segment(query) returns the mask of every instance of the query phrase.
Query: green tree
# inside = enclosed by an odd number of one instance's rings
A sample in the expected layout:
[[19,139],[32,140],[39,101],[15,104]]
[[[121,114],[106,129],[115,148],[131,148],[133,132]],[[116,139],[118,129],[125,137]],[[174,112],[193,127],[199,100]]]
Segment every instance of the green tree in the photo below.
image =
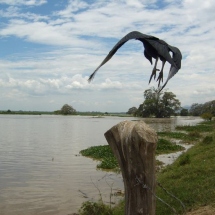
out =
[[190,115],[195,116],[200,116],[203,112],[202,111],[203,105],[202,104],[194,103],[191,105],[191,107],[189,111]]
[[170,116],[175,114],[180,108],[180,102],[176,97],[176,95],[171,92],[162,92],[164,91],[159,92],[159,90],[152,87],[154,88],[152,88],[145,90],[144,95],[145,100],[144,101],[142,105],[138,108],[138,113],[140,113],[140,116],[145,117],[156,116],[154,117],[159,118],[170,117]]
[[135,116],[142,116],[143,118],[143,104],[140,104],[136,112]]
[[182,108],[180,112],[180,116],[188,116],[188,109]]
[[136,107],[132,107],[131,109],[130,107],[127,113],[128,114],[130,114],[135,115],[137,111],[137,108]]
[[62,107],[60,112],[62,113],[60,114],[67,115],[72,115],[76,114],[76,110],[71,106],[67,104],[65,104],[66,105],[62,105],[64,106]]

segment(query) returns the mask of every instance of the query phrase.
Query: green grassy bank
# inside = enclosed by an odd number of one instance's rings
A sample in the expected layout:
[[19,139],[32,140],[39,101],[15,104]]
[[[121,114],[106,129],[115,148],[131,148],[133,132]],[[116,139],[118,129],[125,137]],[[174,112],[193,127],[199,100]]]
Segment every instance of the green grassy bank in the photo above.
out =
[[[157,179],[165,188],[175,196],[181,200],[185,206],[186,212],[192,210],[208,205],[215,207],[215,133],[214,131],[208,134],[199,142],[185,153],[178,158],[173,164],[164,169],[158,174]],[[178,212],[178,214],[183,214],[183,209],[177,200],[168,195],[158,186],[157,189],[157,195],[160,197]],[[157,201],[157,213],[155,213],[159,215],[166,214],[174,214],[171,209],[162,204],[161,202]]]
[[[160,172],[157,173],[157,180],[165,189],[183,202],[186,212],[206,206],[215,207],[215,121],[204,122],[194,126],[181,126],[176,128],[178,132],[165,132],[158,133],[159,140],[156,154],[165,153],[169,153],[175,150],[180,150],[178,149],[171,149],[161,144],[163,140],[164,143],[170,144],[169,140],[172,138],[179,139],[185,142],[195,143],[195,145],[185,153],[180,156],[173,164],[165,168]],[[124,215],[124,200],[116,206],[111,208],[101,202],[85,202],[79,212],[80,215],[96,214],[105,215]],[[157,199],[156,215],[167,215],[176,214],[172,211],[175,210],[179,214],[183,214],[184,210],[180,202],[167,193],[159,186],[157,186],[156,195],[166,202],[170,207],[167,206]],[[82,155],[93,157],[102,161],[103,155],[99,157],[92,156],[92,155],[82,151]],[[105,147],[107,152],[106,157],[112,156],[114,158],[110,149],[106,145]],[[93,155],[97,147],[89,150]],[[114,164],[113,168],[117,168],[117,164],[114,160]],[[98,154],[102,154],[101,150]],[[110,159],[110,164],[112,163]]]

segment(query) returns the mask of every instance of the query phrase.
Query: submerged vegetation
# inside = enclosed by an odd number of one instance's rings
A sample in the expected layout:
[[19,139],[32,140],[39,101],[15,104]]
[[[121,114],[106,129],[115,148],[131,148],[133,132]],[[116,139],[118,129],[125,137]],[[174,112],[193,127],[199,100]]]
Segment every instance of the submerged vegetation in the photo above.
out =
[[[174,147],[177,145],[171,143],[170,139],[180,139],[184,141],[195,143],[193,147],[179,157],[173,164],[168,166],[161,171],[157,173],[157,181],[167,190],[182,201],[185,206],[186,212],[206,206],[215,207],[215,170],[215,121],[207,121],[194,126],[178,126],[176,129],[183,132],[159,132],[158,135],[159,138],[157,150],[156,154],[173,152],[171,150],[181,150],[181,148]],[[124,215],[124,206],[125,202],[123,201],[113,207],[107,206],[100,201],[98,202],[84,202],[80,210],[80,215],[86,215],[88,211],[93,212],[90,214],[98,214],[97,212],[102,215]],[[181,204],[177,200],[166,193],[161,187],[157,186],[155,194],[177,211],[177,214],[183,214],[184,210]],[[113,159],[110,148],[107,146],[98,146],[100,157],[95,154],[96,148],[88,149],[89,154],[85,154],[87,150],[83,150],[81,154],[98,159],[102,161],[103,153],[107,156],[111,156]],[[157,199],[156,208],[156,214],[159,215],[167,214],[169,215],[174,214],[171,209]],[[169,148],[170,144],[174,148]],[[106,150],[102,153],[102,148]]]

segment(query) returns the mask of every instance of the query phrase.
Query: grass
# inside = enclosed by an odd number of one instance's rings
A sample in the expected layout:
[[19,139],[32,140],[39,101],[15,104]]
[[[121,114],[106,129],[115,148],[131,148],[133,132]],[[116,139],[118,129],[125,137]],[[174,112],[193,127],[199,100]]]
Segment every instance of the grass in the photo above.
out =
[[[184,154],[178,158],[174,164],[164,169],[158,176],[158,181],[169,191],[180,199],[185,205],[187,211],[191,210],[192,208],[196,208],[207,205],[215,205],[215,165],[215,140],[213,136],[213,141],[207,142],[206,145],[203,141],[197,144],[189,150]],[[176,201],[165,193],[158,187],[157,190],[157,195],[167,202],[177,210],[180,215],[183,211],[177,201]],[[171,210],[163,205],[161,202],[157,201],[157,214],[172,214]]]
[[[205,122],[191,128],[190,126],[180,126],[180,130],[187,131],[191,139],[196,137],[197,133],[200,135],[196,144],[185,153],[182,154],[173,164],[168,166],[158,173],[157,180],[161,185],[171,193],[182,201],[186,208],[186,212],[203,206],[210,206],[215,207],[215,157],[215,121],[210,122]],[[177,211],[177,214],[183,214],[183,209],[180,203],[165,192],[161,187],[157,186],[155,194],[166,202]],[[99,214],[104,215],[124,215],[124,200],[112,208],[107,206],[103,211],[99,211]],[[174,214],[171,209],[158,200],[156,201],[156,215],[170,215]],[[96,210],[101,207],[100,203],[88,203],[87,208],[86,205],[80,211],[80,215],[86,215],[91,206]],[[159,136],[179,139],[180,134],[174,134],[178,132],[171,134],[159,134]],[[158,149],[162,154],[162,150],[169,150],[162,146],[160,150],[158,145]],[[160,143],[166,143],[166,140],[159,139]],[[189,137],[181,135],[185,138]]]
[[[181,126],[176,128],[182,130],[189,132],[189,136],[194,138],[198,134],[202,136],[205,132],[209,132],[210,134],[201,139],[190,149],[185,153],[184,153],[171,165],[161,171],[158,175],[157,180],[170,192],[179,198],[184,204],[186,208],[186,211],[190,211],[192,209],[207,205],[215,206],[215,162],[215,121],[210,122],[204,122],[199,124],[195,126]],[[183,214],[183,210],[180,204],[176,200],[172,198],[168,195],[159,187],[157,187],[156,194],[173,207],[174,207],[179,214]],[[174,214],[169,208],[159,201],[157,201],[156,215],[169,214],[169,215]]]

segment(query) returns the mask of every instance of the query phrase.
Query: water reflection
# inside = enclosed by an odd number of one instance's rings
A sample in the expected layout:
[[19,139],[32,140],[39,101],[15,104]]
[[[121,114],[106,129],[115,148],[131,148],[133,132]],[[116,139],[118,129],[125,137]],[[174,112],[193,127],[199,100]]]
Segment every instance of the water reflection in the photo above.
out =
[[166,119],[158,118],[160,119],[154,118],[144,118],[143,120],[153,128],[157,131],[174,131],[176,126],[181,125],[194,125],[202,121],[202,119],[198,117],[186,117],[176,116],[178,117],[164,118]]
[[[96,166],[97,162],[81,156],[77,156],[81,150],[91,146],[108,144],[104,137],[104,133],[113,126],[123,120],[137,120],[137,118],[128,118],[112,117],[98,118],[74,116],[73,117],[55,116],[46,116],[0,115],[0,215],[36,215],[34,214],[47,215],[68,214],[77,210],[83,201],[98,199],[99,197],[98,187],[105,202],[109,202],[109,197],[111,189],[109,185],[113,183],[113,190],[123,189],[122,176],[111,173],[107,173],[96,170]],[[145,122],[151,126],[157,131],[166,130],[174,130],[175,125],[188,124],[192,125],[202,120],[198,118],[188,118],[178,117],[167,119],[144,119]],[[117,197],[113,197],[112,201],[116,201]],[[84,192],[87,196],[82,196]]]

